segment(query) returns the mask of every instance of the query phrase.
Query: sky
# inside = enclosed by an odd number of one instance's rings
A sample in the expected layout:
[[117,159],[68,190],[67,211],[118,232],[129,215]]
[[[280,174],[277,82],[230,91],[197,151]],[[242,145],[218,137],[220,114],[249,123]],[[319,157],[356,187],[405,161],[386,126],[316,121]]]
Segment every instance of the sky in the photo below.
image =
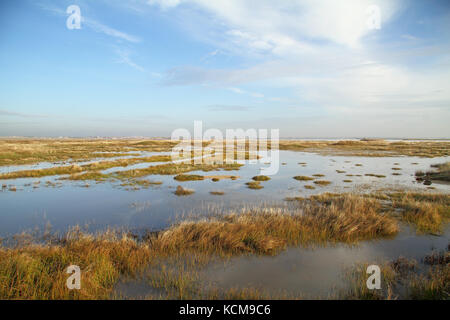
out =
[[[417,1],[413,0],[281,0],[101,0],[91,1],[1,0],[0,5],[0,136],[71,136],[75,137],[94,136],[169,136],[177,127],[192,130],[194,121],[201,120],[204,128],[233,129],[280,129],[280,137],[315,138],[387,137],[394,138],[450,138],[450,0]],[[72,5],[80,7],[80,28],[67,28],[67,21],[71,17],[66,8]],[[376,24],[377,9],[381,20]]]

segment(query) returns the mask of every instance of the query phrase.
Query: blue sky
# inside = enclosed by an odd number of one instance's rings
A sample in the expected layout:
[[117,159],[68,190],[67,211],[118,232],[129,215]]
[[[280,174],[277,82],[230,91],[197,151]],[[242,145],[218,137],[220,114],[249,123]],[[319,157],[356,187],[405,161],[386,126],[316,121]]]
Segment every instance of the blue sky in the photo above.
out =
[[[355,0],[342,1],[308,0],[299,1],[243,0],[215,1],[211,0],[53,1],[3,0],[0,5],[0,136],[169,136],[174,129],[181,127],[191,129],[195,120],[202,120],[205,128],[279,128],[281,137],[450,137],[450,35],[450,5],[449,1]],[[70,5],[79,5],[82,17],[81,29],[68,30],[66,8]],[[371,5],[377,5],[381,15],[381,29],[369,29],[366,24],[368,17],[366,10]]]

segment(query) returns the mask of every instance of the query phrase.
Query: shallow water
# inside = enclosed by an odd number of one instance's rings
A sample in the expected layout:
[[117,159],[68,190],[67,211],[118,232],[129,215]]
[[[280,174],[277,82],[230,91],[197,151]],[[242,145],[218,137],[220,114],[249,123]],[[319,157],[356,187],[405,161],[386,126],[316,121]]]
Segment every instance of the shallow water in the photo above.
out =
[[[370,191],[389,188],[407,188],[425,191],[427,187],[414,181],[415,170],[429,170],[431,164],[449,161],[448,158],[386,157],[374,158],[370,157],[324,156],[312,153],[280,151],[280,165],[279,172],[268,181],[260,183],[265,187],[259,190],[248,189],[245,184],[254,176],[259,174],[259,168],[269,166],[265,164],[247,164],[239,170],[231,171],[192,172],[192,174],[211,175],[235,175],[241,177],[236,180],[225,179],[215,182],[210,180],[181,182],[175,181],[172,176],[162,175],[152,175],[145,178],[154,181],[162,181],[162,185],[151,186],[147,189],[129,190],[120,186],[120,182],[97,183],[88,180],[89,188],[84,187],[87,182],[56,180],[60,177],[27,178],[8,180],[0,180],[0,184],[18,187],[16,192],[8,191],[9,187],[0,192],[0,237],[43,226],[49,223],[55,231],[65,231],[68,227],[78,224],[82,226],[89,224],[89,230],[103,229],[109,227],[124,227],[134,229],[157,229],[164,228],[179,215],[206,213],[211,207],[230,208],[239,208],[245,205],[268,203],[285,203],[284,198],[298,196],[306,197],[310,195],[326,192]],[[311,176],[314,174],[325,174],[320,180],[329,180],[333,184],[323,187],[314,185],[311,181],[296,181],[292,176],[301,175]],[[178,197],[173,193],[177,185],[196,190],[192,196]],[[433,184],[434,192],[450,193],[450,184]],[[158,163],[145,163],[131,166],[117,168],[123,170],[147,167]],[[366,173],[384,174],[387,178],[366,177]],[[210,195],[209,191],[225,191],[223,196]],[[45,186],[47,181],[60,183],[55,186]],[[314,190],[304,189],[305,184],[315,186]],[[352,183],[343,183],[344,179],[351,179]],[[143,156],[155,155],[157,153],[144,153]],[[393,176],[394,171],[402,174],[399,176]],[[37,187],[33,187],[36,181],[41,181]],[[337,173],[336,170],[343,170],[347,173]],[[347,174],[362,175],[348,177]],[[391,170],[398,166],[401,170]],[[139,203],[146,203],[143,208]],[[298,162],[306,162],[303,166]]]
[[226,288],[240,287],[245,288],[258,288],[270,294],[284,293],[307,298],[327,298],[336,296],[338,290],[346,287],[345,274],[353,265],[359,263],[380,264],[403,256],[420,262],[423,258],[433,250],[444,250],[448,245],[450,238],[450,229],[443,236],[418,236],[411,230],[405,228],[395,239],[365,241],[353,246],[341,244],[325,247],[317,247],[309,249],[299,248],[290,248],[274,257],[251,256],[234,258],[224,264],[217,263],[207,268],[202,274],[203,281],[214,283],[217,287]]
[[[417,261],[418,272],[422,272],[423,267],[421,263],[424,257],[434,250],[441,251],[446,249],[450,239],[450,228],[442,236],[418,235],[410,228],[404,225],[400,233],[394,239],[388,239],[364,241],[355,245],[339,244],[327,246],[314,246],[307,248],[291,247],[275,256],[258,256],[254,255],[235,257],[229,260],[213,262],[199,271],[200,284],[204,288],[220,288],[224,290],[240,288],[252,288],[270,296],[292,297],[306,299],[334,299],[339,298],[339,293],[346,290],[349,284],[346,274],[357,264],[362,263],[381,265],[389,261],[402,257]],[[165,296],[163,291],[152,287],[147,281],[138,279],[128,280],[123,279],[115,286],[115,292],[122,297],[137,299],[144,299],[150,296]]]
[[[96,157],[89,160],[83,161],[75,161],[69,158],[67,161],[49,162],[43,162],[32,164],[17,165],[5,166],[0,166],[0,173],[8,173],[25,170],[32,170],[45,169],[57,167],[62,166],[68,166],[74,164],[76,164],[80,166],[97,162],[102,161],[112,161],[122,159],[143,157],[147,157],[155,155],[159,155],[170,154],[169,152],[158,152],[136,151],[130,151],[128,152],[121,152],[124,156],[106,157]],[[98,152],[98,155],[113,152]]]

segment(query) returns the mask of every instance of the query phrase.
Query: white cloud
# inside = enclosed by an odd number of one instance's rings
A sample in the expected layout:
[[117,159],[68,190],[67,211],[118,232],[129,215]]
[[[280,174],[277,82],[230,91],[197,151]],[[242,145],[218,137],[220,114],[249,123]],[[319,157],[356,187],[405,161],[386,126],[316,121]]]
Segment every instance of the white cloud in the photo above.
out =
[[[243,57],[247,63],[242,67],[217,69],[191,66],[176,67],[166,74],[165,83],[169,85],[186,85],[199,84],[237,88],[236,93],[244,93],[237,87],[250,84],[262,92],[264,87],[290,90],[296,94],[289,101],[302,105],[317,106],[331,122],[334,116],[342,120],[341,124],[328,122],[325,126],[317,124],[317,128],[342,130],[350,132],[349,124],[353,120],[360,124],[358,130],[363,131],[366,123],[374,133],[379,125],[395,119],[402,122],[403,126],[390,127],[390,135],[398,130],[406,135],[417,129],[421,119],[432,117],[436,124],[433,128],[433,134],[440,132],[450,133],[441,120],[449,116],[450,92],[446,85],[450,79],[450,66],[446,57],[446,44],[426,47],[422,39],[415,37],[410,30],[397,36],[397,46],[377,42],[377,37],[386,36],[387,26],[405,6],[402,0],[305,0],[301,1],[243,0],[214,1],[210,0],[180,0],[163,5],[161,1],[151,1],[152,4],[177,13],[188,29],[198,39],[212,44],[223,52]],[[381,30],[368,30],[366,22],[368,17],[365,10],[371,5],[378,5],[381,11]],[[415,61],[426,61],[426,65],[418,66]],[[188,19],[196,11],[195,19]],[[391,28],[389,36],[395,35]],[[192,26],[197,22],[199,27]]]
[[122,63],[128,65],[133,68],[139,71],[144,72],[145,70],[143,67],[135,63],[130,57],[130,53],[128,50],[117,48],[115,51],[119,57],[120,58],[115,61],[118,63]]
[[181,4],[189,4],[214,16],[214,24],[222,24],[227,27],[226,34],[230,40],[257,50],[285,51],[285,47],[298,47],[302,49],[308,49],[307,41],[312,39],[325,40],[352,47],[358,46],[361,39],[371,31],[367,26],[368,15],[366,11],[369,6],[376,5],[380,8],[381,16],[381,24],[387,23],[399,8],[402,0],[348,0],[344,1],[326,0],[304,0],[300,1],[288,0],[281,1],[265,0],[229,0],[225,1],[203,0],[148,0],[149,4],[158,6],[165,10],[173,8]]
[[[120,39],[136,43],[141,41],[140,38],[118,30],[103,24],[96,20],[89,18],[83,15],[85,14],[81,10],[81,28],[86,25],[94,31],[100,33]],[[69,17],[65,10],[55,6],[42,3],[37,4],[43,9],[52,13],[56,15]]]
[[89,27],[96,32],[102,33],[107,35],[131,42],[136,43],[140,42],[141,40],[140,38],[126,33],[110,27],[90,18],[82,17],[82,24],[84,23],[85,24]]

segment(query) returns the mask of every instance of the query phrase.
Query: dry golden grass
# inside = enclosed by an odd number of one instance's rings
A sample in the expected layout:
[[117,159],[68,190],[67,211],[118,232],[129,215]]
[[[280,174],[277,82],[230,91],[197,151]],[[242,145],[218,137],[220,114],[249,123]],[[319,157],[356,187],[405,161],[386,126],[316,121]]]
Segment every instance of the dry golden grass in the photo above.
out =
[[386,176],[381,174],[377,174],[369,173],[364,175],[367,176],[379,178],[386,178]]
[[30,170],[25,170],[6,173],[0,174],[0,179],[4,180],[5,179],[27,178],[36,177],[51,176],[55,175],[72,174],[83,172],[83,168],[80,166],[75,164],[69,166],[57,167],[44,169]]
[[264,209],[249,209],[237,214],[231,214],[200,221],[185,221],[158,235],[158,241],[165,251],[174,252],[182,250],[192,250],[222,255],[244,253],[272,254],[282,249],[287,245],[307,245],[313,243],[342,242],[355,242],[359,240],[393,235],[398,232],[398,225],[394,219],[379,213],[380,205],[377,200],[350,195],[332,198],[330,205],[319,201],[307,202],[300,201],[298,209],[288,212],[281,209],[270,208]]
[[63,178],[59,178],[62,180],[87,180],[104,181],[110,178],[112,176],[108,174],[104,174],[96,171],[88,171],[90,172],[86,172],[75,174],[71,174],[70,176]]
[[154,174],[166,175],[179,174],[188,172],[193,171],[203,171],[207,172],[209,171],[222,169],[225,170],[237,170],[243,165],[235,163],[227,164],[228,163],[220,164],[209,164],[205,163],[201,164],[185,163],[171,163],[167,164],[163,164],[149,167],[142,169],[137,169],[122,171],[115,173],[114,177],[121,179],[126,178],[132,178],[141,177]]
[[411,299],[416,300],[448,300],[450,297],[450,263],[439,263],[425,268],[424,272],[419,272],[418,264],[415,260],[411,260],[401,257],[390,262],[376,263],[380,266],[381,274],[381,290],[371,290],[367,288],[366,281],[368,276],[366,272],[368,264],[358,264],[352,269],[347,272],[347,279],[348,287],[339,293],[340,299],[379,300]]
[[398,298],[393,295],[393,284],[396,274],[392,267],[387,263],[380,265],[381,276],[382,282],[382,290],[372,290],[368,289],[366,283],[368,276],[366,272],[367,268],[370,264],[368,262],[363,264],[357,264],[351,269],[347,270],[345,275],[346,279],[345,279],[348,287],[339,291],[338,295],[340,299],[349,300],[392,300]]
[[[120,159],[108,161],[101,161],[83,165],[74,164],[69,166],[59,166],[51,168],[28,170],[23,170],[0,174],[0,179],[9,179],[24,178],[48,176],[70,174],[70,176],[66,179],[75,180],[91,180],[94,175],[93,172],[95,172],[116,167],[124,167],[138,163],[157,162],[169,161],[171,160],[170,156],[153,156],[151,157],[130,158],[124,159]],[[103,179],[107,178],[106,174],[102,178]],[[79,175],[76,174],[82,172],[84,173]]]
[[383,200],[387,209],[404,221],[415,227],[418,233],[441,234],[445,226],[450,220],[450,196],[447,194],[422,192],[424,193],[414,192],[392,192],[388,193],[376,193],[365,196]]
[[252,180],[257,181],[266,181],[270,180],[270,177],[263,175],[260,175],[252,177]]
[[251,182],[247,182],[246,184],[249,189],[253,189],[255,190],[262,189],[263,187],[260,183],[260,181],[249,181]]
[[168,151],[178,143],[167,140],[155,140],[119,139],[112,140],[98,139],[7,139],[0,139],[0,165],[8,165],[29,164],[43,162],[70,161],[84,161],[100,157],[106,158],[128,155],[140,155],[137,153],[125,154],[125,152],[142,151],[153,151],[157,152]]
[[412,141],[408,141],[390,142],[382,140],[348,141],[318,141],[296,140],[281,140],[279,143],[279,150],[287,150],[318,153],[326,155],[366,156],[373,157],[390,157],[401,156],[436,157],[448,156],[450,153],[450,141],[422,141],[418,142]]
[[[15,139],[0,139],[0,165],[8,165],[29,164],[42,162],[71,161],[84,161],[100,157],[112,157],[128,155],[124,152],[142,151],[167,152],[177,145],[178,141],[151,139],[153,140],[130,139]],[[411,142],[413,141],[389,142],[380,140],[372,141],[317,141],[283,140],[279,144],[280,150],[288,150],[314,152],[325,154],[361,156],[395,156],[404,155],[408,156],[431,157],[448,156],[450,152],[450,141],[439,142],[433,141]],[[258,157],[248,153],[248,141],[245,146],[235,152],[235,159],[239,153],[245,154],[240,158],[249,159]],[[204,141],[202,146],[207,146],[211,141]],[[233,146],[238,147],[236,141]]]
[[179,174],[174,177],[175,180],[180,181],[193,181],[204,180],[204,176],[198,175],[189,175]]
[[313,183],[318,185],[321,186],[326,186],[332,183],[330,182],[332,181],[322,180],[317,180],[313,181]]
[[[114,284],[121,275],[132,276],[147,266],[152,257],[150,249],[147,245],[137,243],[124,235],[120,237],[113,233],[108,232],[101,235],[91,236],[73,230],[64,237],[58,245],[29,245],[25,247],[11,248],[0,248],[0,299],[103,299],[108,298]],[[82,273],[82,286],[80,290],[67,290],[66,281],[68,274],[64,272],[68,266],[74,264],[80,266]]]
[[401,219],[414,225],[419,233],[428,233],[439,234],[442,232],[444,225],[450,221],[450,196],[445,194],[432,194],[407,192],[409,193],[397,193],[389,194],[388,196],[392,201],[392,207],[400,210]]
[[315,179],[307,176],[294,176],[293,178],[299,181],[306,181],[313,180]]

